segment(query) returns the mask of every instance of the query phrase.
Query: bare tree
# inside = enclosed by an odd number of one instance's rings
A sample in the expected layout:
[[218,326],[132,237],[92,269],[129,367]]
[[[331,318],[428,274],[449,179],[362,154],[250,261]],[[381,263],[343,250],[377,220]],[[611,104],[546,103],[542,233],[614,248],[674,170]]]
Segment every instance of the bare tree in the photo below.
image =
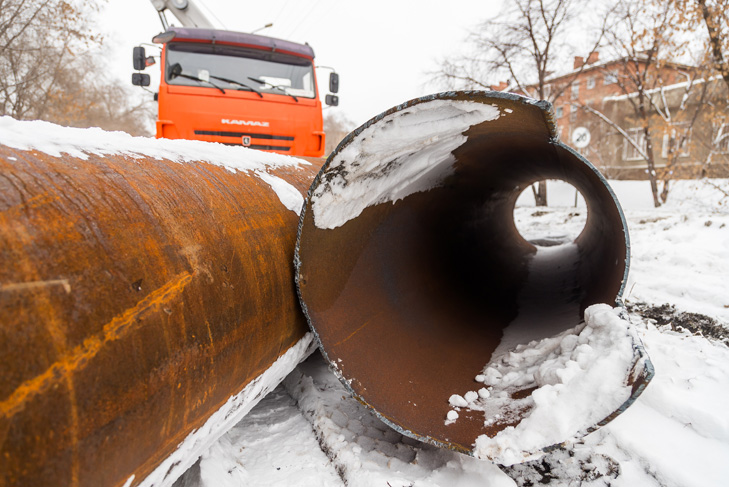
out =
[[61,72],[70,68],[76,59],[100,44],[101,40],[91,29],[89,20],[99,8],[100,3],[89,0],[0,0],[0,114],[12,116],[19,119],[30,118],[42,118],[50,100],[57,89],[56,82]]
[[[591,113],[615,130],[645,163],[655,206],[660,206],[668,196],[669,184],[678,158],[686,146],[693,127],[701,114],[707,107],[707,72],[695,67],[680,64],[670,60],[686,54],[690,44],[690,38],[685,35],[690,28],[674,0],[618,0],[614,11],[616,22],[612,29],[606,33],[606,44],[613,53],[613,57],[619,61],[620,69],[605,74],[613,77],[623,95],[623,99],[630,107],[630,115],[624,120],[619,120],[591,106],[582,105],[583,109]],[[668,163],[660,176],[656,168],[655,137],[664,135],[668,137]],[[628,132],[623,126],[625,122],[638,127],[637,131]],[[663,189],[659,193],[658,182],[662,175]],[[670,95],[666,92],[669,86],[673,87]]]
[[[715,68],[720,74],[729,89],[729,61],[723,53],[729,50],[729,0],[716,0],[710,3],[705,0],[693,0],[698,10],[696,17],[702,19],[707,30],[709,41],[709,45]],[[679,7],[689,14],[692,12],[691,5],[685,0],[679,1]]]
[[148,134],[153,107],[151,101],[132,101],[135,97],[130,88],[107,76],[107,58],[101,48],[103,39],[94,29],[93,20],[106,1],[80,0],[0,0],[0,115],[9,115],[17,119],[40,119],[77,127],[99,126],[108,130],[123,130],[136,135]]
[[[441,62],[441,68],[432,75],[433,81],[451,88],[480,89],[508,89],[535,98],[552,102],[560,97],[584,68],[584,64],[578,67],[572,75],[559,84],[550,83],[550,77],[575,54],[582,54],[584,59],[590,59],[600,44],[608,17],[604,15],[602,24],[594,30],[593,39],[586,48],[584,42],[579,46],[569,45],[576,31],[580,31],[585,23],[585,7],[589,2],[574,0],[515,0],[507,3],[507,7],[497,18],[483,22],[468,36],[467,41],[472,48],[470,53]],[[542,206],[547,205],[546,182],[540,182],[534,192],[536,204]]]
[[147,93],[138,92],[130,85],[107,75],[109,58],[102,49],[92,54],[87,54],[73,62],[70,68],[61,68],[57,74],[53,91],[49,96],[47,104],[39,118],[63,125],[77,127],[99,127],[106,130],[121,130],[134,135],[151,135],[156,108],[151,96],[139,96]]

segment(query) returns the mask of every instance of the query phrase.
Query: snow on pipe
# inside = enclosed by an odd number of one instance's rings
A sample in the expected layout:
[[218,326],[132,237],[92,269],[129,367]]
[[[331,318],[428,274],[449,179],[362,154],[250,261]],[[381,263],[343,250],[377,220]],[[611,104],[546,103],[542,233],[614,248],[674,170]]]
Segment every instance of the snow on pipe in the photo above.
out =
[[[609,306],[587,308],[597,303],[619,304],[628,269],[629,251],[628,233],[622,211],[607,182],[589,162],[558,141],[551,105],[517,96],[492,92],[449,92],[409,101],[370,120],[347,137],[332,154],[312,184],[302,212],[296,249],[297,283],[301,304],[322,350],[344,384],[387,423],[410,437],[507,464],[532,458],[542,450],[603,425],[632,403],[652,377],[652,367],[638,339]],[[585,229],[572,243],[547,248],[534,246],[518,233],[512,216],[516,199],[528,185],[543,179],[563,179],[577,188],[587,201],[588,213]]]
[[119,133],[61,128],[50,124],[0,118],[0,486],[54,485],[91,486],[169,485],[220,435],[286,375],[306,353],[306,324],[296,300],[292,260],[301,197],[320,165],[287,157],[206,143],[133,138]]

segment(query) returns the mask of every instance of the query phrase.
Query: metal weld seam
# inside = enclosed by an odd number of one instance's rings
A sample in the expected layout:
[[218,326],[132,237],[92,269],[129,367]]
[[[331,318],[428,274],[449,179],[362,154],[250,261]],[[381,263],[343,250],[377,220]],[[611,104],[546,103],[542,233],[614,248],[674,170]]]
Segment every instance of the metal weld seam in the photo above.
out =
[[7,418],[12,417],[23,409],[25,402],[46,390],[66,375],[85,366],[107,343],[120,339],[133,330],[132,326],[136,319],[152,309],[165,303],[177,296],[192,279],[192,275],[186,272],[178,275],[172,280],[146,296],[133,307],[115,317],[103,327],[102,332],[85,340],[81,345],[75,347],[72,352],[61,359],[48,368],[45,372],[23,383],[4,401],[0,402],[0,413]]

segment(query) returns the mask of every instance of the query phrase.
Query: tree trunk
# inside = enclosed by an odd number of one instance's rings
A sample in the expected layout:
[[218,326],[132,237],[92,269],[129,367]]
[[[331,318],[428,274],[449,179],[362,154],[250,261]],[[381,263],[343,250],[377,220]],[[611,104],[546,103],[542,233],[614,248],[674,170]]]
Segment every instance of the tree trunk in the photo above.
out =
[[543,206],[541,207],[547,206],[547,182],[544,180],[538,182],[536,191],[534,193],[536,206]]
[[663,182],[663,188],[661,192],[660,196],[662,203],[666,203],[668,194],[669,192],[669,187],[670,179],[666,178]]
[[654,207],[658,208],[662,205],[659,197],[657,179],[657,175],[655,169],[655,161],[651,137],[649,127],[645,125],[644,132],[646,143],[646,154],[648,157],[646,163],[647,163],[648,173],[654,203]]

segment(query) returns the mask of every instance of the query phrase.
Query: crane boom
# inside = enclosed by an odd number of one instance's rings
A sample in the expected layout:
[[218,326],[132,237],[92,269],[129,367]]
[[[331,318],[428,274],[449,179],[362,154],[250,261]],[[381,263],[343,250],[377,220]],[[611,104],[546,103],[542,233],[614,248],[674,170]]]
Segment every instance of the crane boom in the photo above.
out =
[[191,27],[215,29],[216,27],[208,17],[203,12],[199,6],[194,0],[150,0],[153,5],[158,12],[164,29],[167,30],[169,26],[167,19],[164,14],[165,10],[170,11],[179,21],[182,27]]

